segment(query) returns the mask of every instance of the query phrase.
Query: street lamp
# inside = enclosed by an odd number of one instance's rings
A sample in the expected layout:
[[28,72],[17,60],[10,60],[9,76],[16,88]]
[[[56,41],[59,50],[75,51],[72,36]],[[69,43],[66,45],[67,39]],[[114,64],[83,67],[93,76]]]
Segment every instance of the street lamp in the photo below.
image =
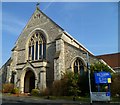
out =
[[90,105],[92,105],[92,97],[91,99],[92,95],[91,97],[92,94],[91,89],[91,85],[90,72],[90,65],[89,60],[89,56],[88,52],[86,52],[82,54],[86,54],[87,62],[87,66],[88,74],[89,84],[90,96]]

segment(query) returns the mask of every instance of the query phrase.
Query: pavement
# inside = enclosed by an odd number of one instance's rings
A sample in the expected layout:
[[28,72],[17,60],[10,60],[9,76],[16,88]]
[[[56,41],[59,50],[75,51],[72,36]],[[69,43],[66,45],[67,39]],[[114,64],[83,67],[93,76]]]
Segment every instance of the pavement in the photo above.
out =
[[[58,100],[54,100],[44,99],[37,97],[23,96],[8,96],[4,95],[1,97],[2,105],[90,105],[90,103],[86,102],[75,101],[61,100],[62,99]],[[100,103],[96,102],[98,103],[94,103],[91,105],[120,105],[120,103],[115,102],[117,103]]]

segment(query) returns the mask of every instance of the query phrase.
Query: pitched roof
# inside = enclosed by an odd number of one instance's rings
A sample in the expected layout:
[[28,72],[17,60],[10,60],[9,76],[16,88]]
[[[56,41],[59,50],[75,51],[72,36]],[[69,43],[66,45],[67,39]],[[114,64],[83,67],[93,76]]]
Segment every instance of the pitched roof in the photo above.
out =
[[[86,51],[91,55],[93,56],[95,55],[86,48],[79,42],[69,34],[67,33],[69,32],[67,32],[61,27],[56,23],[49,17],[45,14],[38,8],[37,8],[39,11],[49,19],[56,25],[61,29],[62,29],[63,33],[65,33],[65,35],[66,35],[72,39],[79,45]],[[55,39],[58,39],[62,37],[62,33],[61,35],[60,35]]]
[[4,66],[8,65],[6,66],[10,65],[11,61],[12,61],[11,57],[5,62],[7,63],[3,64],[1,68],[0,67],[0,71]]
[[71,39],[77,44],[84,49],[85,52],[87,52],[92,56],[94,56],[94,54],[90,51],[83,45],[70,35],[68,32],[64,31],[65,35],[66,35]]
[[113,68],[120,67],[120,52],[118,53],[108,54],[96,56],[97,58],[102,59],[109,65]]

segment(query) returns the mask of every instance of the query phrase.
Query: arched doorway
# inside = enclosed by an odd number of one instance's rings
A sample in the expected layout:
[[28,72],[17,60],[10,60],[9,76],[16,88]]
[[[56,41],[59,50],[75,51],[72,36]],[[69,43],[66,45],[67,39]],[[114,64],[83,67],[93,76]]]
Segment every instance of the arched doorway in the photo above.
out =
[[33,90],[31,89],[35,89],[35,74],[30,70],[28,70],[25,75],[24,80],[24,93],[29,93]]

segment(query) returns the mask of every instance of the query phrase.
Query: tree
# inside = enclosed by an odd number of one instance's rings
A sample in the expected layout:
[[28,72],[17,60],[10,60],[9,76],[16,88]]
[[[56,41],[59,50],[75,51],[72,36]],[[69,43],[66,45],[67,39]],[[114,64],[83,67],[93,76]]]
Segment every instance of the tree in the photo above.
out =
[[98,72],[102,71],[111,72],[111,70],[108,66],[101,62],[97,62],[93,64],[90,66],[91,73]]

